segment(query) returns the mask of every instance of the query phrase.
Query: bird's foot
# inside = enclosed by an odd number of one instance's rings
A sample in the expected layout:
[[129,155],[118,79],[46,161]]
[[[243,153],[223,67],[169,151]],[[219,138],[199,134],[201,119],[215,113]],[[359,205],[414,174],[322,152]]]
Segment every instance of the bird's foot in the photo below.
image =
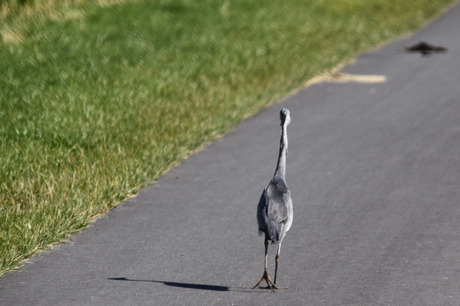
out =
[[259,281],[252,289],[254,289],[257,287],[265,280],[268,286],[268,288],[272,290],[273,291],[275,291],[275,289],[278,289],[278,286],[273,282],[268,274],[267,270],[265,270],[263,275]]

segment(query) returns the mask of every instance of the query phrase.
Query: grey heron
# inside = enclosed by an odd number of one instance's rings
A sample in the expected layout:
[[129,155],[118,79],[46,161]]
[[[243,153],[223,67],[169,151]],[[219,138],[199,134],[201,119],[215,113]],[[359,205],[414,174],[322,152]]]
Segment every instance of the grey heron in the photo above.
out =
[[[286,159],[288,151],[288,146],[287,127],[291,121],[290,111],[284,107],[280,112],[281,128],[281,135],[278,161],[274,175],[267,187],[265,187],[260,198],[257,210],[257,217],[259,233],[264,234],[265,238],[264,242],[265,248],[265,267],[263,275],[257,284],[252,288],[254,289],[258,286],[265,280],[271,290],[278,289],[276,284],[280,251],[282,241],[292,224],[293,218],[293,209],[290,191],[285,181],[286,165]],[[274,280],[271,279],[267,271],[267,254],[269,242],[278,246],[277,253],[275,259],[275,273]]]

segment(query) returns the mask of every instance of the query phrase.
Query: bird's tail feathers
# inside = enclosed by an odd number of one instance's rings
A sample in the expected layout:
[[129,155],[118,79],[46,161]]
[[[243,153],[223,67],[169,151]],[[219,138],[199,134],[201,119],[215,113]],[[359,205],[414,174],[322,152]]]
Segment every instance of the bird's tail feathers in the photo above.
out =
[[273,225],[269,227],[267,239],[273,244],[279,244],[283,237],[281,235],[285,234],[284,233],[284,230],[285,222],[279,222],[275,224],[271,224]]

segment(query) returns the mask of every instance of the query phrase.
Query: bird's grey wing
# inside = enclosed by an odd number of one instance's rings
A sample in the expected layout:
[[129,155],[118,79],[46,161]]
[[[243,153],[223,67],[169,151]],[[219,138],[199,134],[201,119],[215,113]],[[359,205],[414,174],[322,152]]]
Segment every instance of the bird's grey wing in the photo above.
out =
[[266,229],[266,217],[265,217],[267,209],[268,204],[267,199],[266,190],[265,188],[261,195],[258,206],[257,211],[257,217],[259,233],[265,233]]
[[265,231],[268,239],[275,243],[279,242],[283,238],[285,234],[285,227],[288,217],[288,211],[286,206],[284,194],[282,193],[280,194],[277,189],[275,185],[269,185],[265,191],[265,210],[263,216],[266,230]]

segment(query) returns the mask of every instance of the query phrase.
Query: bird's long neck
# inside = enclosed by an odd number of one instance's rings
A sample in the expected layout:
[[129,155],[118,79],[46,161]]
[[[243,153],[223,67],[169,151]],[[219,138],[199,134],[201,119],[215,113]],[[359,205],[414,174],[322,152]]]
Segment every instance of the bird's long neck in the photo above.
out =
[[281,129],[280,147],[278,161],[274,176],[274,177],[278,176],[280,178],[284,180],[285,179],[286,165],[286,161],[288,149],[287,125],[287,124],[283,123]]

